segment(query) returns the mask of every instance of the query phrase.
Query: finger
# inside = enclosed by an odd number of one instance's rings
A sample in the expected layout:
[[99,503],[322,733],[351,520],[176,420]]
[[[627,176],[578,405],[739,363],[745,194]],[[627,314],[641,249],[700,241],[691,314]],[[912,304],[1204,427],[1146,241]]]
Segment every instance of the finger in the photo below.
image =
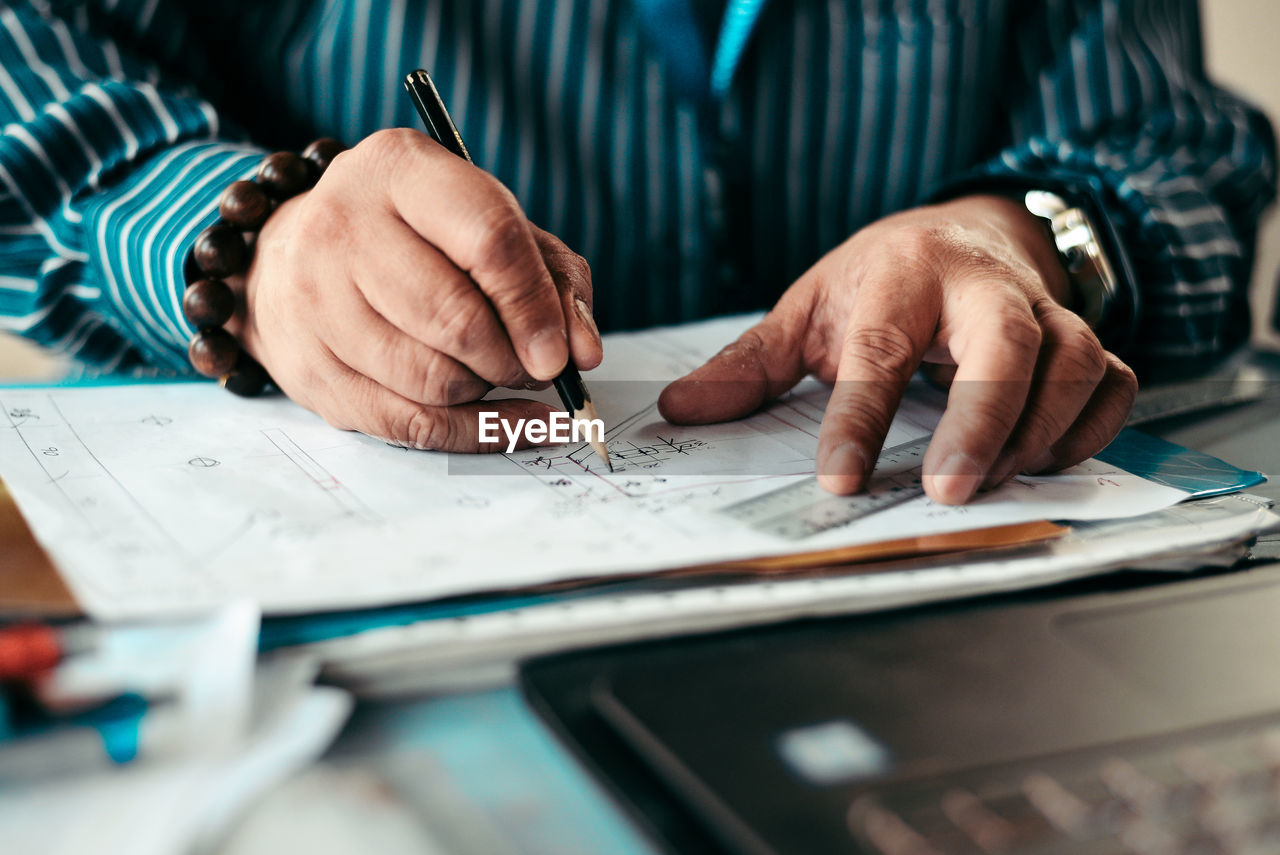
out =
[[[379,250],[370,258],[362,258],[359,267],[350,272],[367,306],[404,333],[426,346],[466,365],[475,374],[494,385],[510,386],[525,383],[529,377],[513,348],[507,332],[485,295],[478,289],[474,282],[444,255],[405,224],[392,222],[378,238]],[[338,330],[348,326],[349,317],[333,318]],[[360,311],[357,305],[348,305],[348,311]]]
[[1078,316],[1061,306],[1047,302],[1036,310],[1040,321],[1043,337],[1037,374],[1018,424],[988,474],[983,486],[989,488],[1001,483],[1018,471],[1040,471],[1053,463],[1052,445],[1064,435],[1084,409],[1107,370],[1105,352],[1095,336]]
[[949,363],[937,363],[927,362],[921,366],[921,371],[931,383],[941,389],[949,389],[955,377],[956,371],[956,366]]
[[598,366],[603,358],[603,349],[599,331],[593,317],[593,293],[590,268],[585,260],[550,233],[531,225],[535,239],[558,290],[564,316],[567,320],[570,350],[575,365],[582,370],[589,370]]
[[341,301],[339,314],[342,322],[333,324],[325,339],[333,355],[344,364],[390,390],[416,403],[437,406],[449,406],[480,399],[492,386],[460,362],[410,336],[387,320],[353,291],[349,299]]
[[941,300],[934,284],[903,278],[897,273],[883,272],[866,277],[859,287],[841,346],[836,381],[822,422],[817,459],[818,480],[827,491],[842,495],[854,493],[863,487],[872,470],[907,385],[931,342],[941,311]]
[[924,486],[930,497],[943,504],[963,504],[977,491],[1021,417],[1033,377],[1042,340],[1041,328],[1026,299],[1017,290],[1000,288],[986,281],[965,289],[965,301],[952,338],[952,350],[958,366],[948,397],[948,403],[923,460]]
[[399,215],[417,232],[441,250],[459,269],[466,272],[493,304],[525,369],[536,379],[552,379],[566,366],[568,354],[565,320],[554,283],[535,242],[530,225],[511,193],[486,172],[445,150],[423,134],[404,130],[384,144],[397,148],[383,172],[385,189]]
[[667,386],[659,396],[658,407],[663,417],[674,424],[705,424],[741,418],[759,409],[763,404],[787,391],[803,378],[805,371],[802,358],[802,344],[806,330],[807,312],[798,312],[784,296],[783,301],[755,325],[697,369]]
[[1044,464],[1028,471],[1039,473],[1056,471],[1074,465],[1095,455],[1109,444],[1125,425],[1133,406],[1138,389],[1138,383],[1132,370],[1109,351],[1105,356],[1107,364],[1104,376],[1078,418],[1058,441],[1053,444],[1049,462],[1037,461]]
[[[480,413],[496,413],[498,418],[513,428],[520,419],[549,422],[552,410],[544,403],[522,399],[485,400],[454,406],[432,406],[419,404],[384,387],[334,358],[328,367],[330,374],[326,397],[312,401],[313,408],[332,425],[341,429],[354,430],[393,444],[415,449],[457,452],[483,452],[506,451],[506,441],[480,442]],[[517,449],[532,446],[522,431]]]

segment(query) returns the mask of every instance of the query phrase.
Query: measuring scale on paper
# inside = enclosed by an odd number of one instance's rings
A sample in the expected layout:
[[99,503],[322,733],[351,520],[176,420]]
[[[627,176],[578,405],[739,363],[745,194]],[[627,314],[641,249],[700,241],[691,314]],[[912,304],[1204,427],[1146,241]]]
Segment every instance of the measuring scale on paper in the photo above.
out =
[[718,511],[756,530],[789,540],[800,540],[849,523],[923,495],[921,475],[923,457],[931,437],[925,436],[882,452],[871,480],[864,492],[849,496],[833,495],[822,488],[814,477],[727,506]]

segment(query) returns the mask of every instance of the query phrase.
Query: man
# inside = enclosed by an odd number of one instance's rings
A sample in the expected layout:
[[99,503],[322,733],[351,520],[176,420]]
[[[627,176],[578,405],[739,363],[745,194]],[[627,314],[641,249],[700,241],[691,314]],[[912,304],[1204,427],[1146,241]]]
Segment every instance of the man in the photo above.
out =
[[[732,0],[391,0],[300,0],[190,4],[167,0],[16,0],[0,4],[0,182],[0,305],[14,329],[108,366],[180,368],[189,327],[179,313],[183,261],[225,185],[251,174],[267,145],[298,147],[319,134],[360,142],[334,162],[315,188],[280,206],[263,227],[231,330],[288,394],[338,426],[427,448],[477,450],[477,399],[492,386],[521,387],[554,377],[570,358],[586,370],[602,359],[593,314],[605,328],[631,327],[774,305],[762,322],[661,398],[662,413],[676,422],[707,422],[744,416],[810,373],[835,384],[821,433],[817,469],[828,489],[847,494],[864,484],[907,379],[922,365],[952,390],[925,462],[925,487],[935,499],[956,504],[1018,472],[1054,471],[1098,452],[1122,426],[1136,390],[1133,372],[1106,348],[1125,349],[1138,368],[1183,371],[1229,352],[1248,334],[1245,294],[1257,216],[1274,195],[1274,140],[1258,113],[1205,80],[1194,0]],[[1089,243],[1117,273],[1102,340],[1072,308],[1093,297],[1067,271],[1050,230],[1022,201],[1031,189],[1051,190],[1092,218]],[[397,81],[412,66],[430,67],[482,171],[453,157],[411,128],[415,119]],[[512,397],[497,407],[511,417],[545,417],[544,406]]]

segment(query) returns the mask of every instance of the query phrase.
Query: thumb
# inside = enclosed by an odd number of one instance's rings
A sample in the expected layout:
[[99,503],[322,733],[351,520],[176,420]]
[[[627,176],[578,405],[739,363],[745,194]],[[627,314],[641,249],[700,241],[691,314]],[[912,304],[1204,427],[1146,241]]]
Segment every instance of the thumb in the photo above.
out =
[[807,313],[792,312],[781,303],[758,323],[696,370],[667,386],[660,395],[658,406],[663,417],[674,424],[703,424],[732,420],[748,415],[794,386],[806,374],[802,356],[802,345],[807,329]]

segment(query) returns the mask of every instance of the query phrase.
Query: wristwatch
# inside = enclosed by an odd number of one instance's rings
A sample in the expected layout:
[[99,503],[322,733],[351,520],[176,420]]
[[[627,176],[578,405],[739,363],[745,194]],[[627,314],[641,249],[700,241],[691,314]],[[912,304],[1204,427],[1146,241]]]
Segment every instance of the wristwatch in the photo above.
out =
[[1099,330],[1116,298],[1120,287],[1114,268],[1105,251],[1097,228],[1089,215],[1082,207],[1072,206],[1060,196],[1050,191],[1035,189],[1026,192],[1024,202],[1026,209],[1046,222],[1068,276],[1071,292],[1071,309],[1085,321],[1091,329]]

